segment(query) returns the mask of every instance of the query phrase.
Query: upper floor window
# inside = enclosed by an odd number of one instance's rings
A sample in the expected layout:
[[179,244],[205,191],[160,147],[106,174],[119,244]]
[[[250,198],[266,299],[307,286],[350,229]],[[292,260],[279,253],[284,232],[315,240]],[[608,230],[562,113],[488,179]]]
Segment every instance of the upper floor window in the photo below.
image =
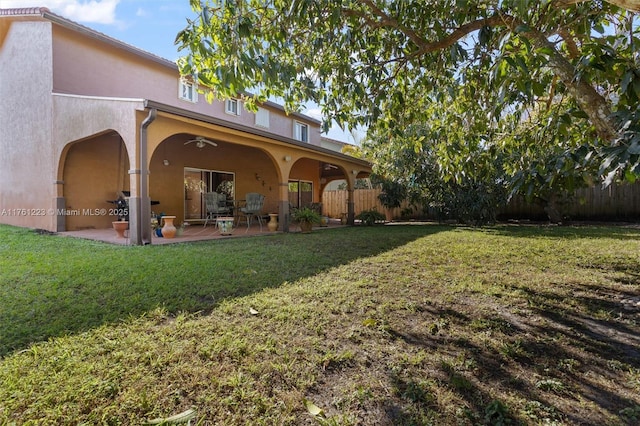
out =
[[179,91],[178,95],[180,99],[195,103],[197,102],[197,88],[195,84],[191,82],[184,80],[180,80],[179,85]]
[[225,103],[225,112],[229,114],[236,115],[240,115],[240,108],[239,101],[236,99],[227,99]]
[[309,142],[308,125],[305,124],[297,121],[295,121],[294,124],[294,139],[304,142]]
[[265,128],[269,128],[270,125],[269,120],[269,110],[265,109],[261,107],[258,107],[258,109],[256,113],[255,122],[256,126],[264,127]]

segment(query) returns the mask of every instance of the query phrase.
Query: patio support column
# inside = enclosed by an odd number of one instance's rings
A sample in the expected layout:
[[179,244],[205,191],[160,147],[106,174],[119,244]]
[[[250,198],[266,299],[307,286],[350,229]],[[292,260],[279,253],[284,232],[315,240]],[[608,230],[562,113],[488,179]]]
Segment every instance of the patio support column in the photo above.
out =
[[279,193],[279,216],[278,218],[280,230],[283,232],[289,232],[290,218],[288,195],[289,186],[287,182],[281,182],[279,185],[280,190]]
[[[54,200],[54,206],[55,210],[54,214],[55,218],[55,226],[56,232],[62,232],[66,231],[66,220],[65,215],[61,214],[66,208],[66,201],[65,197],[61,196],[57,196]],[[54,183],[56,187],[56,194],[63,194],[62,188],[64,181],[60,180],[56,180]]]
[[151,212],[148,182],[148,175],[149,173],[147,155],[147,128],[155,119],[158,111],[153,107],[149,112],[148,116],[143,120],[140,126],[139,141],[139,169],[130,170],[130,174],[135,174],[139,173],[139,185],[136,197],[131,197],[129,201],[130,215],[130,240],[132,244],[139,245],[151,244],[151,227],[150,218]]

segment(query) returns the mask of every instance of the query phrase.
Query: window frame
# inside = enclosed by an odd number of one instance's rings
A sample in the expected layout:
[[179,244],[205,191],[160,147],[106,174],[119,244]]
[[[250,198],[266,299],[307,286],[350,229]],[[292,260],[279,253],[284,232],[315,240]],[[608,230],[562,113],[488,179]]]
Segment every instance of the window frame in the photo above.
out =
[[[240,116],[241,107],[240,100],[235,98],[225,99],[225,113],[236,116]],[[230,105],[235,105],[235,109],[230,108]]]
[[[314,185],[313,181],[298,179],[288,179],[288,198],[290,205],[294,208],[308,207],[309,204],[314,202]],[[305,187],[309,187],[309,191],[304,191]],[[306,193],[308,197],[304,197]],[[304,199],[309,198],[309,200]]]
[[[197,103],[198,99],[197,84],[191,81],[184,79],[180,79],[178,87],[178,97],[179,99],[193,103]],[[185,95],[185,91],[187,92]]]
[[[268,128],[266,129],[270,128],[270,111],[267,109],[262,107],[258,107],[258,110],[256,111],[255,118],[255,125],[259,127]],[[258,117],[262,116],[262,118],[261,119]]]
[[300,121],[294,120],[294,126],[293,135],[294,139],[302,142],[309,143],[309,125]]
[[[201,220],[206,218],[206,206],[204,196],[205,192],[224,192],[230,200],[235,199],[236,189],[236,173],[237,172],[193,167],[183,166],[184,183],[184,203],[183,208],[185,220]],[[195,186],[196,180],[189,183],[189,175],[199,174],[200,176]],[[230,188],[225,191],[220,189],[220,186],[226,182],[230,182]]]

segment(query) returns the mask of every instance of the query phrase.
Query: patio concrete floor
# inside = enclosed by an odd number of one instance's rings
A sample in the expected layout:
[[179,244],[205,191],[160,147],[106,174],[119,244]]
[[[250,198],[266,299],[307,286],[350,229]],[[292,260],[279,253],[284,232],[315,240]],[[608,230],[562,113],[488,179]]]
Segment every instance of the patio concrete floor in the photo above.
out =
[[[193,224],[185,227],[182,235],[174,238],[167,238],[152,236],[151,244],[171,244],[189,242],[210,240],[272,235],[282,231],[270,232],[265,222],[260,230],[259,224],[253,224],[248,228],[243,223],[238,227],[234,227],[231,235],[222,235],[218,227],[214,224],[210,224],[205,227],[201,224]],[[125,232],[125,238],[118,238],[115,230],[111,228],[105,229],[89,229],[73,231],[59,232],[58,235],[92,240],[121,245],[132,245],[128,236],[128,231]],[[314,231],[317,230],[341,227],[339,219],[330,219],[328,226],[322,227],[314,226]],[[296,224],[290,224],[290,232],[299,232],[301,228]]]

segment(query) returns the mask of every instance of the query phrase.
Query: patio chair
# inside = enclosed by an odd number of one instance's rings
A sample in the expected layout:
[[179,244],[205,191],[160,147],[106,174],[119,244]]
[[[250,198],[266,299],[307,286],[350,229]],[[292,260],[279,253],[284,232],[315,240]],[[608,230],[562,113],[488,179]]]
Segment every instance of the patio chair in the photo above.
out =
[[257,193],[247,193],[245,198],[246,202],[245,206],[239,209],[238,226],[243,216],[247,222],[247,231],[250,227],[252,217],[256,217],[260,226],[260,231],[262,231],[262,221],[261,212],[263,207],[265,196],[261,194]]
[[206,216],[204,225],[205,227],[210,219],[214,219],[220,216],[228,216],[231,211],[226,201],[226,195],[222,193],[213,192],[209,192],[204,194],[205,203],[206,209]]

